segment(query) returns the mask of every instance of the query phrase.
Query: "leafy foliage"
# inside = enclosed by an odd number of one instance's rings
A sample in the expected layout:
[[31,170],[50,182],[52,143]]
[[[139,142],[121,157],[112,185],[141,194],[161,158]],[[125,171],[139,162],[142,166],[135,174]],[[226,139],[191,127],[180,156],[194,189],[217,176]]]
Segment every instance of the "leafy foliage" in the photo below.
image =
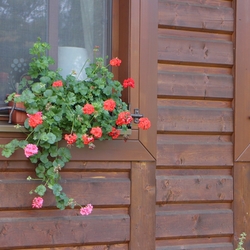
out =
[[[93,150],[95,140],[108,140],[117,138],[119,134],[118,128],[126,132],[128,125],[132,120],[126,104],[121,99],[121,94],[124,86],[119,82],[113,79],[113,75],[104,64],[103,58],[96,58],[94,63],[91,63],[86,70],[87,79],[79,81],[74,71],[64,79],[60,74],[59,70],[53,71],[49,69],[50,65],[54,63],[54,59],[46,55],[49,48],[49,44],[41,42],[39,38],[30,50],[30,54],[34,56],[29,66],[29,73],[31,80],[24,79],[20,85],[23,90],[21,96],[16,96],[15,93],[9,95],[8,101],[23,102],[25,106],[28,117],[25,122],[24,125],[29,133],[24,141],[15,139],[6,145],[2,145],[3,150],[2,155],[8,158],[19,148],[24,149],[25,155],[29,158],[31,162],[37,165],[35,171],[37,177],[43,182],[33,191],[42,197],[50,188],[55,196],[58,209],[64,209],[68,204],[71,208],[76,204],[73,199],[69,199],[63,191],[60,181],[60,170],[71,160],[70,147],[74,143],[79,149],[87,145]],[[117,58],[111,60],[113,66],[119,66],[121,61]],[[61,142],[64,138],[67,142],[67,146],[63,146]],[[39,209],[41,205],[39,202]]]

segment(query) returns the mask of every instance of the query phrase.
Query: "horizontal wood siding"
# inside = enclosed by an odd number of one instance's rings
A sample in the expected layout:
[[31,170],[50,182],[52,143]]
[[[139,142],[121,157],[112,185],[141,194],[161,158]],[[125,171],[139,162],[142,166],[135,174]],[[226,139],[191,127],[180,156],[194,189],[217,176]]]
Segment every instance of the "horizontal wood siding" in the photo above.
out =
[[234,10],[232,6],[232,1],[216,0],[197,1],[193,0],[183,1],[159,0],[158,59],[158,107],[157,140],[156,205],[156,250],[176,249],[223,250],[232,250],[233,218],[232,204],[233,198],[233,178],[232,174],[233,160],[233,148],[232,135],[234,131],[233,124],[234,113],[233,109],[234,85],[232,72],[234,57],[232,35],[234,27]]
[[[127,250],[130,237],[130,216],[129,212],[130,200],[130,187],[131,183],[130,178],[131,162],[94,162],[72,161],[62,170],[62,186],[69,197],[74,197],[76,201],[82,204],[92,203],[94,207],[93,213],[88,216],[81,216],[79,212],[79,208],[60,211],[55,208],[55,203],[53,195],[48,191],[49,194],[44,197],[44,205],[42,210],[35,210],[31,208],[32,199],[37,195],[28,193],[37,186],[37,182],[25,180],[29,176],[34,177],[34,166],[21,158],[15,158],[15,161],[7,160],[0,162],[0,186],[1,194],[0,211],[0,249],[15,249],[19,247],[35,249],[42,247],[49,249],[108,249]],[[119,224],[119,230],[116,229]]]

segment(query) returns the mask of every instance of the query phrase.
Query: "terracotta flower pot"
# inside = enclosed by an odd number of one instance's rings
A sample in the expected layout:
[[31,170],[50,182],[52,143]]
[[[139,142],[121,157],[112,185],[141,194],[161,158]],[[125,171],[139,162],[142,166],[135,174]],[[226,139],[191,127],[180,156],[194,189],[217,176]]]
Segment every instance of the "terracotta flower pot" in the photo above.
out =
[[[25,119],[26,121],[27,116],[26,112],[20,111],[19,110],[15,110],[12,112],[11,119],[11,123],[14,124],[24,125]],[[16,108],[26,109],[25,108],[25,107],[23,103],[16,103]],[[8,107],[9,106],[13,107],[14,103],[15,102],[11,101],[8,103]],[[8,112],[11,113],[11,110]]]

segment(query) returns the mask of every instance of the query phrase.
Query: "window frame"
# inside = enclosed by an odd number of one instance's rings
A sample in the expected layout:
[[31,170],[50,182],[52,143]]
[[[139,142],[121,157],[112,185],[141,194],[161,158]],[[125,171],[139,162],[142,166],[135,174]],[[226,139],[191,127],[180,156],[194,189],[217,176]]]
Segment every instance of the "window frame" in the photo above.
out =
[[[114,22],[119,33],[112,36],[113,42],[113,54],[118,52],[119,56],[124,55],[123,65],[118,72],[114,72],[120,79],[126,76],[132,77],[136,83],[136,87],[129,90],[128,94],[131,114],[135,108],[139,108],[140,112],[149,118],[151,122],[151,127],[148,131],[139,130],[136,125],[132,125],[132,133],[129,139],[125,142],[121,139],[109,141],[96,142],[96,146],[95,150],[90,150],[86,148],[80,149],[74,148],[72,151],[72,160],[101,161],[155,161],[156,157],[157,105],[157,41],[158,13],[157,5],[152,0],[113,0],[113,14]],[[6,125],[8,128],[0,126],[0,132],[14,132],[12,126]],[[22,134],[9,133],[6,137],[10,138],[22,136]],[[126,24],[122,18],[124,14],[126,17]],[[49,35],[49,42],[53,42],[52,37]],[[52,47],[51,51],[55,50],[53,54],[58,52]],[[53,12],[51,6],[49,15]]]

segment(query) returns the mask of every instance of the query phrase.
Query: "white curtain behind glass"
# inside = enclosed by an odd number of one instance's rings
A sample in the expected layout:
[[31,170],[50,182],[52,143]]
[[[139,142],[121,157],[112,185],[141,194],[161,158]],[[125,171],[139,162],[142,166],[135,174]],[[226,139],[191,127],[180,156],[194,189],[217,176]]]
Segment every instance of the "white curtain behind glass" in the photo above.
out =
[[[107,0],[62,0],[60,3],[59,28],[59,42],[58,67],[64,69],[60,72],[64,77],[74,71],[78,74],[80,69],[88,58],[92,63],[94,57],[105,57],[107,54],[107,33],[108,25]],[[93,52],[94,48],[98,48],[99,52]],[[82,80],[84,77],[80,77]]]
[[82,19],[82,24],[84,36],[84,44],[88,54],[90,60],[93,61],[93,56],[92,52],[94,48],[94,1],[92,0],[81,0],[80,3]]

